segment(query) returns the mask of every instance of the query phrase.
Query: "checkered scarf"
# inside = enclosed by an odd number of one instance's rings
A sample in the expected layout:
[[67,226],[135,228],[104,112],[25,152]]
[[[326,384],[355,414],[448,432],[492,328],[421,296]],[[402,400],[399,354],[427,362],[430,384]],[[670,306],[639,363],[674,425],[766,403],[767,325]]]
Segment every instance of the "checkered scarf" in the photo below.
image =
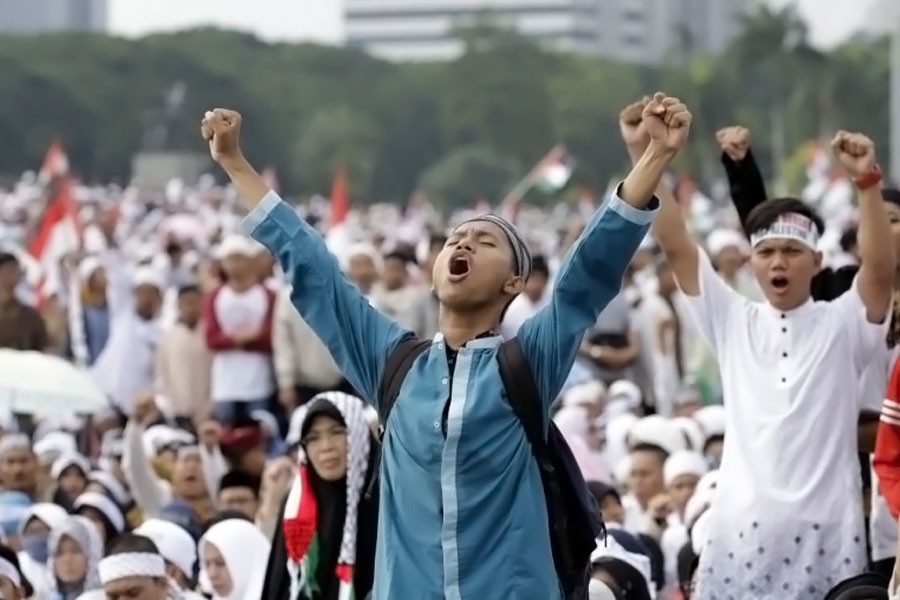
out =
[[[309,404],[321,399],[329,402],[341,413],[348,432],[348,451],[346,480],[347,490],[347,507],[336,574],[340,581],[339,600],[355,600],[352,586],[356,552],[358,509],[365,482],[370,450],[370,432],[365,416],[365,405],[359,398],[340,392],[325,392],[314,397]],[[283,527],[291,584],[290,600],[296,600],[302,591],[308,596],[318,588],[315,576],[318,559],[318,535],[316,529],[317,506],[310,482],[310,466],[301,450],[301,466],[290,491],[284,513]]]

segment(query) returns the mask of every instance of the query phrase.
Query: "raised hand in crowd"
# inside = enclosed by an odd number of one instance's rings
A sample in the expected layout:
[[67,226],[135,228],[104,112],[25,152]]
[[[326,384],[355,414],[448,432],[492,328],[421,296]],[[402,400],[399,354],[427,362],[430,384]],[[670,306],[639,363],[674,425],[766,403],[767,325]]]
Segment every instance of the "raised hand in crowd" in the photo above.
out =
[[716,134],[716,138],[723,152],[733,161],[738,162],[744,160],[750,147],[751,136],[748,128],[738,125],[721,128]]
[[876,167],[876,159],[874,142],[864,134],[858,133],[851,133],[844,131],[838,131],[830,143],[835,159],[850,178],[857,179],[871,173]]
[[642,115],[644,108],[650,101],[650,96],[645,96],[644,98],[628,105],[620,112],[619,119],[620,132],[625,143],[630,157],[634,161],[642,155],[646,149],[650,139],[643,122]]
[[644,106],[641,116],[645,128],[650,139],[650,145],[674,154],[680,150],[687,141],[692,120],[692,116],[686,105],[678,98],[667,96],[661,92],[657,92]]

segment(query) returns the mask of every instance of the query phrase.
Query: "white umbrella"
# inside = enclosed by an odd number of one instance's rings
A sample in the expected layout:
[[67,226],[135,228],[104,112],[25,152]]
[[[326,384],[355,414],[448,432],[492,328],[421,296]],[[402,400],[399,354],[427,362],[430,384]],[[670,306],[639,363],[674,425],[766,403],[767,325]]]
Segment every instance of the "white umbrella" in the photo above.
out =
[[20,351],[4,349],[0,351],[0,407],[24,414],[43,414],[61,411],[69,413],[94,413],[110,406],[107,398],[86,373],[63,359],[36,351]]

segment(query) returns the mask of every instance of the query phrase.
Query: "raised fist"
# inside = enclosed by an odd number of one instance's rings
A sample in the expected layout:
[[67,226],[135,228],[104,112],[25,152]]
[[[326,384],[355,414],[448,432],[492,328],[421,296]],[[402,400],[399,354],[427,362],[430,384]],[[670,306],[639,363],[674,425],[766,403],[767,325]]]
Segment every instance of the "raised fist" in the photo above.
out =
[[642,113],[642,120],[651,141],[663,149],[673,152],[679,151],[687,140],[692,120],[692,116],[685,105],[677,98],[667,96],[661,92],[657,92],[645,106]]
[[211,156],[217,163],[227,159],[238,157],[241,153],[239,145],[239,137],[242,118],[240,114],[232,110],[217,108],[212,111],[206,112],[201,122],[201,133],[204,140],[208,142]]
[[622,137],[629,151],[633,155],[639,155],[643,153],[649,143],[650,139],[642,120],[642,113],[650,98],[645,96],[643,99],[630,104],[621,111],[619,117],[619,124]]
[[739,162],[743,160],[746,156],[750,146],[750,130],[742,126],[731,126],[719,130],[716,135],[717,140],[722,150],[732,161]]
[[832,140],[831,147],[836,160],[850,177],[856,179],[871,173],[876,167],[876,160],[873,140],[860,133],[851,133],[844,131],[839,131]]

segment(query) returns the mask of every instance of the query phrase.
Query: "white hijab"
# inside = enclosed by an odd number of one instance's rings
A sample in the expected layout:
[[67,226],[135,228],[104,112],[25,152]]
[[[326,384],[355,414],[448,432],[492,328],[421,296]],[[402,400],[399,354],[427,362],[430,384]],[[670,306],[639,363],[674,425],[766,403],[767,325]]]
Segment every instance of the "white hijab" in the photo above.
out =
[[[217,549],[222,556],[233,585],[231,593],[224,597],[213,594],[213,600],[257,600],[261,597],[268,557],[270,550],[270,542],[262,532],[253,524],[242,519],[229,519],[212,526],[201,539],[198,546],[200,555],[202,559],[205,544],[209,543]],[[201,572],[201,578],[209,581],[204,568]]]

